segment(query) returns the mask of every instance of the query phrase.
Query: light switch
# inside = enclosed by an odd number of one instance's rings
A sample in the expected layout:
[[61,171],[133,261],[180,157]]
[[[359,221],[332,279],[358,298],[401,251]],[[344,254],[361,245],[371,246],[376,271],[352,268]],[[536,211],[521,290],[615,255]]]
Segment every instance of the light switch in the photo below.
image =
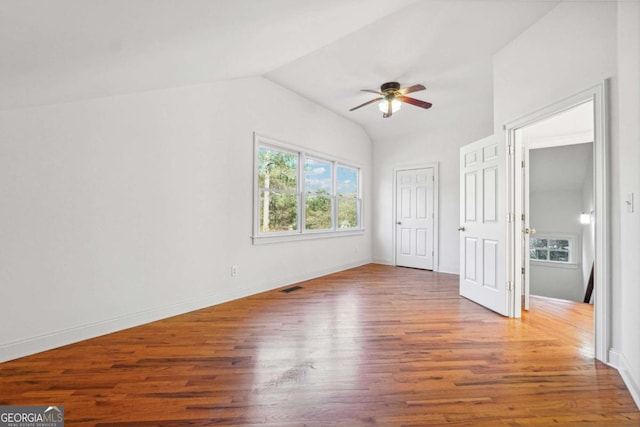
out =
[[632,192],[628,193],[627,192],[625,203],[627,208],[627,212],[629,213],[633,213],[634,211],[634,193]]

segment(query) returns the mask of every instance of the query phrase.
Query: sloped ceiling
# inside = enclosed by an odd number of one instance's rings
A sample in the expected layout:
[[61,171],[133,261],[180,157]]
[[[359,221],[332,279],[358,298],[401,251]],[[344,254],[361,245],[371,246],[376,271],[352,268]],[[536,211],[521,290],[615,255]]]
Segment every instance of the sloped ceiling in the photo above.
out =
[[[263,76],[363,126],[373,139],[387,138],[453,119],[446,114],[450,106],[470,103],[492,111],[491,86],[491,56],[556,5],[554,1],[542,1],[312,0],[0,0],[0,109],[10,109],[253,76]],[[422,82],[428,89],[413,95],[435,104],[428,112],[409,105],[392,118],[383,120],[375,104],[350,113],[350,108],[371,98],[359,89],[377,89],[383,82],[397,80],[404,86]]]

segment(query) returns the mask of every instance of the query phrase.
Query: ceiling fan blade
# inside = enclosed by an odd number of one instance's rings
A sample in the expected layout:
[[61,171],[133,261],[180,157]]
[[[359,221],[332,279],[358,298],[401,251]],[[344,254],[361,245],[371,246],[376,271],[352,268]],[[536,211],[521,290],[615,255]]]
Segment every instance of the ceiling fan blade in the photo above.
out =
[[399,90],[400,95],[405,95],[409,93],[420,91],[426,89],[424,85],[419,84],[417,84],[412,86],[403,88]]
[[370,104],[384,99],[383,97],[379,97],[379,98],[374,99],[357,106],[350,109],[349,111],[353,111],[362,107]]
[[427,109],[432,107],[431,103],[420,100],[417,99],[404,96],[401,95],[396,97],[399,101],[413,105],[419,107]]
[[360,91],[372,93],[380,95],[383,95],[383,93],[379,91],[375,90],[364,89]]

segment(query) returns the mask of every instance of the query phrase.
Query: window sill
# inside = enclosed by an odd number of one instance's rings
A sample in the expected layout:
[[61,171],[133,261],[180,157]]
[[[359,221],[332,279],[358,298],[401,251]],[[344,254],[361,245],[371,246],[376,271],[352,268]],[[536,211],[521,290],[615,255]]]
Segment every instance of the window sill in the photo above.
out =
[[541,267],[561,268],[566,269],[578,269],[579,264],[575,263],[557,262],[550,261],[530,260],[530,266]]
[[331,238],[342,237],[359,236],[364,235],[364,229],[354,229],[356,230],[342,231],[324,231],[301,233],[288,234],[268,235],[252,236],[253,245],[258,245],[287,242]]

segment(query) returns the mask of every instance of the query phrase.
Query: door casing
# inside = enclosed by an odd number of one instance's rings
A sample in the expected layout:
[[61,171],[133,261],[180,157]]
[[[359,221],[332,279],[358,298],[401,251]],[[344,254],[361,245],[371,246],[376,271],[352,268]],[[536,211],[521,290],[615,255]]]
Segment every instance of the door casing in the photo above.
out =
[[511,167],[513,173],[509,173],[509,212],[513,212],[515,220],[510,223],[508,237],[510,250],[508,263],[509,269],[508,274],[514,285],[513,301],[514,317],[521,317],[521,305],[520,300],[523,293],[523,277],[521,273],[523,266],[523,248],[521,244],[522,226],[520,219],[523,213],[523,175],[519,166],[524,159],[523,142],[516,131],[521,128],[569,109],[592,99],[594,107],[594,212],[595,228],[594,311],[595,356],[598,360],[609,363],[610,333],[610,246],[609,177],[607,104],[609,81],[606,80],[596,86],[554,103],[540,110],[508,123],[504,126],[508,145],[513,151],[513,163]]

